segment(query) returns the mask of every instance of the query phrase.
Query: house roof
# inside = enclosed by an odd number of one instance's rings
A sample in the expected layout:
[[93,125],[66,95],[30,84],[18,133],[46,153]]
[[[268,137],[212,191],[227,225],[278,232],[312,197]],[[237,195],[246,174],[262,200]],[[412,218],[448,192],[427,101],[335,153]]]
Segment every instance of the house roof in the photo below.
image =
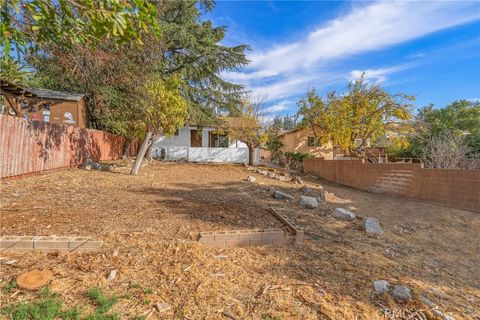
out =
[[220,127],[235,127],[239,125],[241,120],[241,119],[237,117],[225,116],[218,117],[218,118],[221,124],[220,123]]
[[278,136],[282,136],[292,133],[299,131],[305,128],[296,128],[298,129],[283,130],[278,133]]
[[35,95],[40,98],[49,99],[63,100],[72,101],[80,101],[84,96],[83,94],[79,94],[61,91],[57,91],[39,88],[28,88],[26,89]]

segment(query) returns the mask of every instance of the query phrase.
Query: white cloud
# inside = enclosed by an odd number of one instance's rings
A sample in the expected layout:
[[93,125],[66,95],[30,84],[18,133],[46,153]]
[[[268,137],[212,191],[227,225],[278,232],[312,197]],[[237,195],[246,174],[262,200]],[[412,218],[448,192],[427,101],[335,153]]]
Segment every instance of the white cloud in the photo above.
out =
[[314,30],[303,39],[275,46],[271,50],[255,51],[248,57],[252,63],[243,71],[222,74],[228,80],[243,83],[257,95],[266,96],[268,101],[273,101],[288,98],[296,94],[303,93],[311,86],[317,86],[334,79],[356,78],[365,70],[369,79],[379,82],[385,81],[389,75],[402,69],[393,67],[362,70],[356,69],[347,74],[332,73],[330,65],[348,57],[381,49],[421,37],[430,33],[475,20],[480,19],[477,2],[467,2],[423,1],[419,2],[405,1],[384,1],[372,3],[357,3],[346,15],[341,16]]
[[363,74],[365,74],[365,79],[370,82],[381,83],[385,82],[387,78],[387,75],[397,72],[405,68],[403,67],[391,67],[389,68],[368,69],[364,70],[355,70],[351,71],[348,77],[347,77],[349,81],[354,81],[359,79],[362,75]]
[[383,48],[395,44],[411,40],[430,33],[479,18],[478,3],[470,2],[433,2],[389,1],[360,6],[354,9],[347,15],[336,19],[310,33],[306,38],[300,41],[280,46],[268,51],[254,54],[249,57],[252,62],[250,67],[272,75],[295,70],[308,68],[315,64],[364,52]]
[[272,113],[276,113],[284,111],[288,109],[290,108],[288,107],[295,105],[295,102],[287,100],[283,100],[278,103],[271,106],[265,109],[264,112],[269,114]]

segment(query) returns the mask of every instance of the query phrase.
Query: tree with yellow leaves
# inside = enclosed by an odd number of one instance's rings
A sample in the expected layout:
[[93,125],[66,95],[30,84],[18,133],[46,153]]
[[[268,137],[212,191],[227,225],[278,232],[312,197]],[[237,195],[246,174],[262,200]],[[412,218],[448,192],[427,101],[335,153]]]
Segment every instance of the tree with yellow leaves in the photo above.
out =
[[244,142],[247,146],[249,151],[249,164],[254,165],[254,153],[256,148],[257,148],[268,140],[268,136],[262,125],[262,110],[263,102],[259,99],[255,100],[251,98],[243,101],[239,108],[238,112],[235,117],[228,117],[224,129],[231,138]]
[[316,126],[321,130],[317,138],[326,143],[331,142],[336,146],[348,151],[353,157],[361,157],[364,149],[370,142],[389,135],[400,136],[410,130],[411,124],[414,97],[402,93],[390,94],[377,84],[369,84],[363,75],[361,78],[348,84],[346,93],[340,94],[333,92],[328,93],[326,99],[319,97],[314,90],[310,90],[305,97],[298,103],[299,107],[297,116],[302,117],[301,126]]

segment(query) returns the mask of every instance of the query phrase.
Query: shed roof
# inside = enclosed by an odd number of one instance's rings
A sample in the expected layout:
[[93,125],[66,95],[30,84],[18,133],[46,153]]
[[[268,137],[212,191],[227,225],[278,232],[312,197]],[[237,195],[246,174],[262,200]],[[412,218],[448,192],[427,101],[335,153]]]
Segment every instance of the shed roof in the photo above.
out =
[[1,79],[0,80],[0,85],[2,94],[16,96],[35,97],[36,95],[22,87],[14,83]]
[[84,96],[83,94],[79,94],[61,91],[56,91],[47,89],[37,88],[29,88],[25,89],[32,93],[36,96],[41,98],[48,99],[64,100],[71,101],[80,101]]
[[1,90],[2,94],[11,95],[16,97],[21,96],[32,98],[51,99],[58,100],[77,101],[81,100],[84,96],[83,94],[79,94],[61,91],[57,91],[39,88],[26,88],[6,80],[0,78],[0,82]]

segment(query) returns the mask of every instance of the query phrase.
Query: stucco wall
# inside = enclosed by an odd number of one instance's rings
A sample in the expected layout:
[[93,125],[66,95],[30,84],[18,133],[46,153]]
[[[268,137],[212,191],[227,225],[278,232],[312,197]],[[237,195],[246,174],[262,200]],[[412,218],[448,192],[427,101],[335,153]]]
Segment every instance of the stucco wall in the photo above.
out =
[[[172,146],[164,146],[154,150],[153,157],[161,157],[162,148],[163,149],[165,160],[172,161],[184,160],[191,162],[205,162],[228,163],[244,163],[248,162],[248,148],[212,148],[194,147]],[[258,162],[258,148],[255,153],[255,162]]]
[[[193,126],[189,127],[187,126],[179,130],[178,134],[171,137],[161,136],[154,142],[153,149],[168,146],[190,147],[191,130],[195,130],[198,128]],[[207,128],[203,127],[201,133],[202,147],[209,147],[209,133],[216,130],[213,128]],[[247,148],[246,144],[240,141],[237,141],[233,139],[229,139],[229,148]]]
[[331,143],[323,144],[318,147],[309,147],[307,142],[309,137],[316,137],[311,127],[288,133],[280,137],[283,144],[282,151],[285,152],[293,151],[305,153],[309,153],[317,157],[321,157],[329,160],[333,159],[333,154],[332,147]]
[[311,158],[304,160],[303,167],[304,171],[317,175],[325,179],[344,185],[379,193],[392,194],[423,201],[436,203],[456,208],[480,212],[480,170],[436,169],[422,168],[420,164],[373,164],[363,163],[359,160],[324,160]]

